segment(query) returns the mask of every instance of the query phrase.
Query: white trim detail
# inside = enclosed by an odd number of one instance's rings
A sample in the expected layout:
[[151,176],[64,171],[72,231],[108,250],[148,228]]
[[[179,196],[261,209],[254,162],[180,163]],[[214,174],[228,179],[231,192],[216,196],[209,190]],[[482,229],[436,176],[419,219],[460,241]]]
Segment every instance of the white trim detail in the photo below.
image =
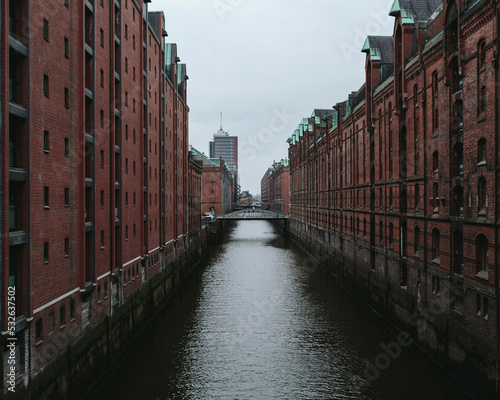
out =
[[141,256],[140,256],[136,258],[124,264],[123,264],[122,268],[126,267],[131,264],[135,262],[140,260],[143,257]]
[[110,272],[108,272],[104,274],[97,278],[97,282],[98,281],[106,277],[112,273]]
[[152,250],[150,250],[148,254],[150,254],[160,249],[160,247],[158,247]]
[[65,298],[79,291],[80,289],[79,287],[49,302],[44,305],[33,310],[33,314],[35,314],[54,304],[55,304]]

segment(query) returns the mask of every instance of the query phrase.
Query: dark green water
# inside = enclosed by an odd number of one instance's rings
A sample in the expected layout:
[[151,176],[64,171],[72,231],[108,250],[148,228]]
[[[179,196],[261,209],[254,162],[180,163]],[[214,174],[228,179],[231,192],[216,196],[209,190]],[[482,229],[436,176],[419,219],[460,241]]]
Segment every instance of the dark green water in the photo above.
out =
[[230,233],[228,242],[222,245],[190,279],[172,305],[160,317],[155,325],[105,385],[96,398],[129,400],[146,399],[158,400],[189,399],[361,399],[402,400],[464,399],[457,388],[440,372],[417,356],[405,346],[397,344],[397,339],[301,252],[286,243],[270,224],[264,221],[244,221],[238,223]]

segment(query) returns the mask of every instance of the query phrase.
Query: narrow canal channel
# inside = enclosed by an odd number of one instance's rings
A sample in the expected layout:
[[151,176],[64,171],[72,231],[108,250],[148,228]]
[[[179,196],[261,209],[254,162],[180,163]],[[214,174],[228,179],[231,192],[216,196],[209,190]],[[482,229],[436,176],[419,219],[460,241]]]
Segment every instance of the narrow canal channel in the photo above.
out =
[[228,241],[219,247],[194,274],[170,307],[160,316],[158,321],[106,383],[96,398],[129,400],[218,399],[379,399],[383,400],[464,399],[457,388],[439,371],[406,348],[396,345],[398,337],[389,332],[323,271],[308,260],[306,255],[286,242],[269,222],[261,221],[243,221],[236,224],[229,234]]

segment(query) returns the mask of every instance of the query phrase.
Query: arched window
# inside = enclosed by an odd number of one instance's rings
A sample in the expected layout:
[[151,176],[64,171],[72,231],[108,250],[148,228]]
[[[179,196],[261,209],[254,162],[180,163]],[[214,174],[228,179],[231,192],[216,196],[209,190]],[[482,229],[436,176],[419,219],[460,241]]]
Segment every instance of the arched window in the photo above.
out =
[[432,232],[432,261],[435,263],[440,263],[440,233],[438,229],[434,228]]
[[477,144],[477,162],[479,163],[486,162],[486,139],[484,138],[480,138]]
[[485,70],[486,64],[486,42],[484,39],[479,42],[478,51],[478,61],[479,69],[481,72]]
[[413,90],[414,106],[416,109],[418,106],[418,102],[419,104],[418,97],[418,86],[419,85],[415,84]]
[[477,272],[476,276],[484,279],[488,279],[488,240],[483,234],[479,234],[476,239],[476,272]]
[[478,183],[478,212],[485,211],[486,207],[486,201],[487,197],[486,192],[486,180],[484,177],[480,177]]
[[419,226],[415,226],[414,235],[415,235],[414,254],[415,257],[420,257],[421,243],[420,245],[421,239],[421,232]]
[[366,227],[367,225],[366,218],[364,218],[363,223],[363,237],[366,238]]
[[438,151],[434,151],[432,155],[432,168],[434,172],[438,170],[439,166],[439,155]]

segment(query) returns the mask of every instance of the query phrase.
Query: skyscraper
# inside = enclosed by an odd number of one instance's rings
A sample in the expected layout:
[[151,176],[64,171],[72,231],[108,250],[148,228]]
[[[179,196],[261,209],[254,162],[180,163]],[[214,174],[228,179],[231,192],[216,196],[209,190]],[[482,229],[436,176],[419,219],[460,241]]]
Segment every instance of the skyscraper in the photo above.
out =
[[238,170],[238,136],[229,136],[228,132],[223,130],[222,119],[222,112],[221,115],[221,123],[219,131],[213,135],[215,139],[209,143],[209,152],[210,158],[216,158],[221,157],[226,163],[233,174]]

